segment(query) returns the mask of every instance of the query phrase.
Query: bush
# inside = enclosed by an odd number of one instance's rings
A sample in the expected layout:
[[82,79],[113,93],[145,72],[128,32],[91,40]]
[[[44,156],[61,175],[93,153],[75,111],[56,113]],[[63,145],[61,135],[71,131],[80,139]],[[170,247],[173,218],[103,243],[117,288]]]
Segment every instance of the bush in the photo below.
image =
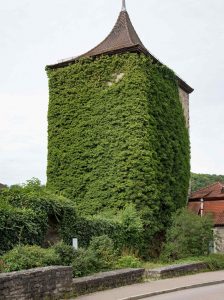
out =
[[38,246],[17,246],[12,250],[8,252],[4,255],[2,256],[2,260],[6,267],[5,267],[4,271],[9,272],[29,269],[38,267],[42,267],[47,266],[56,265],[60,264],[60,260],[59,256],[55,253],[54,249],[50,248],[48,249],[44,249]]
[[[123,209],[119,210],[105,210],[99,214],[95,216],[92,220],[92,224],[97,224],[96,229],[98,232],[101,227],[101,234],[108,235],[113,241],[116,248],[121,252],[124,250],[128,249],[128,251],[135,251],[139,252],[143,244],[143,222],[138,213],[135,207],[135,205],[131,204],[127,204]],[[100,234],[95,234],[96,237]]]
[[161,258],[165,260],[174,260],[188,257],[193,256],[201,256],[209,254],[209,246],[213,240],[213,227],[212,220],[210,216],[206,216],[200,217],[186,209],[181,209],[173,216],[173,220],[171,228],[167,231],[167,241],[165,245],[162,253]]
[[76,251],[76,255],[73,260],[72,264],[73,272],[73,276],[76,277],[80,277],[95,273],[99,271],[98,262],[96,257],[94,253],[95,252],[92,252],[82,248],[80,248],[80,249]]
[[106,270],[110,269],[113,265],[116,258],[116,254],[113,241],[106,235],[102,235],[104,236],[94,237],[90,243],[88,250],[90,253],[94,253],[95,256],[97,261],[97,266],[99,270]]
[[104,235],[105,236],[95,237],[93,238],[88,249],[80,249],[76,251],[76,255],[74,258],[72,266],[73,266],[73,273],[74,277],[86,276],[87,275],[101,271],[106,271],[111,269],[114,265],[114,261],[116,261],[116,254],[113,242],[108,236]]
[[52,247],[57,255],[58,255],[60,262],[61,265],[67,266],[71,265],[74,258],[77,254],[76,255],[76,251],[73,247],[62,242],[59,243]]
[[140,259],[132,255],[126,255],[128,256],[123,256],[119,258],[116,264],[116,268],[120,269],[125,268],[138,268],[142,267],[143,264],[142,263]]
[[223,270],[224,268],[224,254],[213,254],[209,255],[209,256],[205,258],[205,262],[208,264],[208,268],[212,271],[219,270]]
[[120,213],[119,219],[121,223],[122,227],[122,235],[121,240],[123,249],[128,248],[126,249],[132,250],[141,249],[143,242],[143,223],[134,205],[132,204],[128,204],[130,205],[126,205],[125,209]]
[[69,245],[74,237],[78,238],[79,243],[80,247],[87,248],[89,245],[92,238],[98,236],[104,235],[108,235],[114,242],[116,247],[120,247],[122,235],[122,231],[121,224],[114,220],[108,220],[101,218],[84,217],[80,216],[73,215],[69,212],[66,212],[60,227],[60,232],[63,239]]

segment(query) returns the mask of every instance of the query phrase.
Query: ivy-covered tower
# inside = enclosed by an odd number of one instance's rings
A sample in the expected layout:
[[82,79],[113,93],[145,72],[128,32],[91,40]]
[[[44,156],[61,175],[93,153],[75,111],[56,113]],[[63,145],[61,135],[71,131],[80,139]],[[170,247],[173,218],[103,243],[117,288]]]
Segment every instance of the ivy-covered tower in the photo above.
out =
[[47,66],[49,82],[48,143],[48,154],[47,183],[48,187],[73,199],[84,214],[94,214],[102,210],[110,208],[119,209],[124,207],[126,203],[134,203],[140,214],[145,221],[145,226],[151,229],[151,233],[155,233],[163,228],[169,219],[171,212],[182,206],[186,203],[189,185],[190,167],[190,157],[188,128],[189,114],[189,95],[193,89],[159,61],[146,49],[137,34],[131,22],[123,0],[122,10],[113,29],[106,39],[95,48],[81,56],[61,61],[54,65]]

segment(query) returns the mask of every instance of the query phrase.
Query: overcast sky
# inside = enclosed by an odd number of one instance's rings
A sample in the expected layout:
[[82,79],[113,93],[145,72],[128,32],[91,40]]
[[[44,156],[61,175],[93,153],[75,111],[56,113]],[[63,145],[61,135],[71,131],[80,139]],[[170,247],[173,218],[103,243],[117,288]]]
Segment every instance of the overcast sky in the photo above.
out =
[[[0,182],[8,184],[21,183],[33,177],[39,177],[44,184],[46,180],[48,84],[45,72],[45,65],[56,62],[60,59],[79,55],[90,49],[100,42],[111,30],[116,20],[121,7],[121,0],[40,0],[36,1],[26,0],[0,0],[0,62]],[[137,32],[148,50],[177,73],[182,78],[195,89],[190,100],[192,167],[192,172],[224,174],[224,163],[222,162],[224,150],[224,23],[224,0],[126,0],[129,14]]]

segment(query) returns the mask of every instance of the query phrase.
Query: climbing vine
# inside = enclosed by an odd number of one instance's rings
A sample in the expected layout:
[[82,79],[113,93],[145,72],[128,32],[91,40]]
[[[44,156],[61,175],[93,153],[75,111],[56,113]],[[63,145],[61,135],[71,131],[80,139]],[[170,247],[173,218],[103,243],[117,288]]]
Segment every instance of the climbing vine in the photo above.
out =
[[49,125],[48,130],[48,188],[67,196],[75,202],[77,207],[82,214],[91,215],[108,208],[120,210],[128,203],[134,203],[144,222],[148,239],[164,229],[169,223],[171,213],[186,203],[190,176],[189,160],[190,156],[188,131],[186,127],[175,74],[166,67],[152,62],[150,58],[144,55],[128,54],[104,56],[95,59],[83,59],[71,65],[61,68],[48,70],[50,96],[48,118]]

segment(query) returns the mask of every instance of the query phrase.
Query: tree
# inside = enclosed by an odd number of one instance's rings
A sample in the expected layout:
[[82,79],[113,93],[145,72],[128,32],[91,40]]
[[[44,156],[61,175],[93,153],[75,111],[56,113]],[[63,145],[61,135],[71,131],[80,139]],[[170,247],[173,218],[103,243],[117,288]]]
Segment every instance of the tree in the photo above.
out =
[[196,191],[209,185],[219,181],[222,182],[224,182],[224,175],[220,175],[198,174],[192,173],[191,176],[191,183],[192,191]]
[[212,219],[210,215],[206,215],[201,217],[191,212],[185,208],[177,211],[173,216],[172,221],[172,225],[168,231],[167,234],[166,242],[164,246],[162,254],[162,258],[166,260],[172,260],[184,258],[192,256],[201,256],[209,254],[209,247],[213,239],[213,226]]

